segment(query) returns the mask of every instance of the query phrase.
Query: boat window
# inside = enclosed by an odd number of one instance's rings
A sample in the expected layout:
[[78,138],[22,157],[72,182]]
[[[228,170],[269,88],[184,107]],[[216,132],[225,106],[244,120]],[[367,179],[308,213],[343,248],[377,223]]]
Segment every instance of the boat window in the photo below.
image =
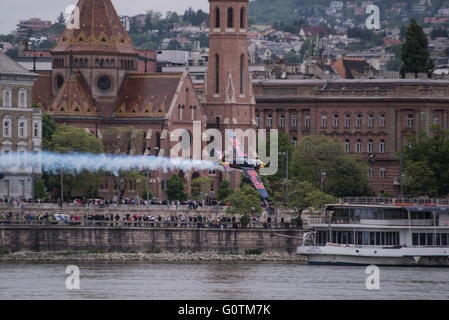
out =
[[433,245],[433,236],[435,236],[431,233],[427,233],[427,245]]
[[412,238],[412,245],[416,246],[420,244],[419,243],[418,233],[413,233]]
[[441,234],[441,245],[443,246],[447,246],[448,244],[448,238],[449,234]]
[[419,245],[426,245],[426,234],[424,233],[420,233],[419,236],[420,241]]

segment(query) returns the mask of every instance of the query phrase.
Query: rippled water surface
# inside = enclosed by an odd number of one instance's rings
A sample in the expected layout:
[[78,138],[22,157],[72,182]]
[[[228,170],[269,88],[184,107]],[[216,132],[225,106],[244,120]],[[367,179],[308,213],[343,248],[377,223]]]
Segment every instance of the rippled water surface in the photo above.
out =
[[116,263],[91,262],[78,264],[80,271],[80,290],[66,290],[66,272],[67,263],[0,263],[0,299],[115,299],[176,300],[261,299],[266,300],[295,299],[449,299],[449,268],[416,268],[380,267],[380,290],[371,291],[366,289],[365,283],[368,276],[365,272],[365,267],[314,266],[283,262],[275,263],[237,262],[181,263]]

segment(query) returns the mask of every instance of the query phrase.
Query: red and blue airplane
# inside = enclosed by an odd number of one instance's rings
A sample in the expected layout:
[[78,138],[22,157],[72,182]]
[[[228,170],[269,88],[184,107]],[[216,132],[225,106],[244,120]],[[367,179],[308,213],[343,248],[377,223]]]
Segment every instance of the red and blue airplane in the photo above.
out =
[[226,161],[224,156],[220,151],[216,151],[217,157],[218,155],[220,161],[220,165],[225,168],[226,172],[230,173],[232,169],[244,172],[244,173],[250,180],[263,199],[267,199],[269,196],[257,172],[260,168],[264,168],[268,163],[264,163],[258,159],[249,159],[247,155],[242,150],[240,142],[237,138],[232,131],[225,131],[229,137],[232,141],[233,148],[234,154],[234,158],[232,162]]

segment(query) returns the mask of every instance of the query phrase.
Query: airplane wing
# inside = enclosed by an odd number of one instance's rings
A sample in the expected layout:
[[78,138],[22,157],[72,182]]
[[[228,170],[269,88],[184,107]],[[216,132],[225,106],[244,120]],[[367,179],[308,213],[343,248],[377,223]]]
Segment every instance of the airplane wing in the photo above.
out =
[[231,139],[234,151],[234,155],[238,158],[242,159],[242,158],[247,160],[248,158],[248,157],[244,152],[241,147],[240,142],[232,131],[226,130],[226,132],[229,138]]
[[267,199],[269,196],[258,174],[255,169],[251,168],[244,167],[242,169],[245,174],[250,180],[253,184],[256,189],[264,199]]

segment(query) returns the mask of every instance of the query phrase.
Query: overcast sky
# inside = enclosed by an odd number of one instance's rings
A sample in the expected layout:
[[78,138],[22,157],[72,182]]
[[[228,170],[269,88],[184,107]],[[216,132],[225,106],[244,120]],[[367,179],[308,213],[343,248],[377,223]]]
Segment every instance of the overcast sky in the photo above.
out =
[[[67,5],[76,4],[78,0],[0,0],[0,34],[5,34],[15,29],[18,21],[34,17],[39,17],[46,20],[55,21],[60,11],[64,12]],[[201,9],[207,13],[209,10],[208,0],[112,0],[119,15],[133,15],[144,12],[151,9],[162,12],[175,11],[182,14],[189,6],[196,10]]]

